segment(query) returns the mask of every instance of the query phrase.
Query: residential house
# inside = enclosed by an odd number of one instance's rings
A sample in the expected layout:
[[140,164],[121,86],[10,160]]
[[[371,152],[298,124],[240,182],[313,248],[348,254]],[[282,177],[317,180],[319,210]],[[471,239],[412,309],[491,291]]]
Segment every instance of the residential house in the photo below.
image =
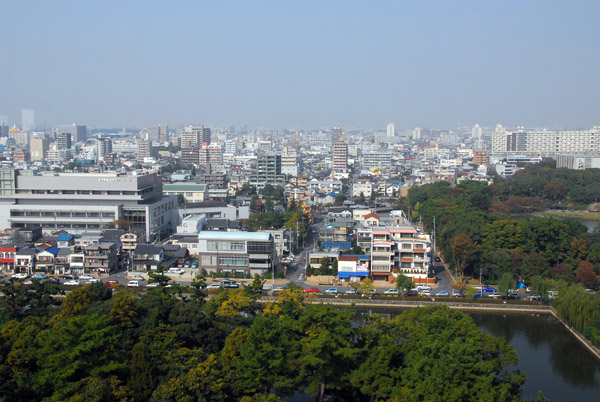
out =
[[111,242],[107,242],[103,243],[93,243],[84,248],[85,260],[85,271],[89,273],[105,274],[105,273],[109,274],[117,270],[118,266],[117,243]]

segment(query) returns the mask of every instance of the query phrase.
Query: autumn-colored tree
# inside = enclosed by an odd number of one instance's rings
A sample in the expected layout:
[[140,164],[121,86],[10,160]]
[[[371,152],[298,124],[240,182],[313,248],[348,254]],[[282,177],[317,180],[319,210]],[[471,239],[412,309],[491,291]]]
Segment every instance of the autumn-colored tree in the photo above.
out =
[[593,264],[585,261],[580,261],[578,269],[576,272],[576,282],[581,284],[585,287],[590,289],[597,290],[599,284],[598,277],[595,272]]

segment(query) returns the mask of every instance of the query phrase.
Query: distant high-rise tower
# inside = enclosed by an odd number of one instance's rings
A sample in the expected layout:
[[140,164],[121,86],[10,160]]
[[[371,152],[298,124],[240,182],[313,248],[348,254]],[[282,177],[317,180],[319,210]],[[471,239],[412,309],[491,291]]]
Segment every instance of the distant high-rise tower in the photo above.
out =
[[482,138],[482,127],[479,126],[479,124],[475,124],[472,129],[472,139],[474,140],[478,140]]
[[138,160],[143,162],[144,158],[154,157],[156,156],[155,149],[152,145],[151,141],[145,140],[138,140],[138,150],[136,158]]
[[348,157],[348,146],[343,140],[343,138],[339,138],[339,139],[333,146],[333,171],[340,173],[347,173]]
[[62,133],[70,133],[71,139],[74,143],[86,141],[87,137],[87,127],[82,125],[78,125],[74,123],[70,125],[60,125],[56,127],[55,131],[57,136]]
[[30,139],[30,155],[31,161],[41,161],[45,159],[49,146],[49,140],[46,138],[40,138],[36,137]]
[[420,140],[421,138],[421,128],[418,127],[413,130],[412,135],[413,140]]
[[343,131],[341,127],[339,126],[337,126],[333,128],[331,134],[331,141],[332,147],[343,135]]
[[160,126],[154,126],[146,129],[147,133],[147,139],[150,141],[159,141],[161,132],[160,130]]
[[111,139],[106,137],[107,138],[99,138],[97,142],[97,152],[98,160],[105,160],[107,154],[112,153],[112,141]]
[[389,123],[387,126],[387,137],[394,137],[395,135],[395,127],[394,123]]
[[28,109],[22,109],[21,112],[21,120],[22,126],[21,128],[25,131],[32,131],[35,127],[35,114],[34,110]]
[[57,149],[60,150],[70,150],[71,148],[71,143],[72,139],[71,137],[71,133],[66,132],[62,132],[57,134]]
[[167,124],[161,124],[160,127],[160,142],[164,144],[165,143],[169,141],[169,129]]
[[181,133],[181,148],[187,148],[194,144],[199,145],[205,143],[209,144],[211,141],[211,129],[203,126],[187,126]]

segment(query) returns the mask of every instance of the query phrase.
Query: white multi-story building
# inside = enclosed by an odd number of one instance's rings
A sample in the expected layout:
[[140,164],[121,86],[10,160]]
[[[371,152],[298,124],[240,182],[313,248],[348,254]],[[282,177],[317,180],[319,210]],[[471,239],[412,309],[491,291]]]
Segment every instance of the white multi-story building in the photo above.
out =
[[508,155],[512,153],[542,155],[543,156],[555,156],[560,153],[573,153],[596,152],[600,152],[600,127],[595,127],[590,130],[574,130],[568,131],[526,130],[520,126],[516,131],[506,131],[500,127],[493,133],[492,140],[492,154],[496,156]]

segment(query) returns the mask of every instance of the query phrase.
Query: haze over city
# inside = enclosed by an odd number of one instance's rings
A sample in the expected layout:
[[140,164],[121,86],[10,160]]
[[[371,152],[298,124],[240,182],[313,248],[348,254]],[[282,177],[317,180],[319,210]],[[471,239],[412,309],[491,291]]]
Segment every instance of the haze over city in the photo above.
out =
[[0,53],[4,56],[0,76],[0,115],[8,118],[6,123],[20,125],[22,108],[35,110],[36,123],[49,125],[81,122],[91,127],[144,126],[166,122],[173,125],[200,122],[207,124],[294,127],[331,127],[339,123],[347,127],[383,127],[390,121],[401,127],[451,127],[461,124],[550,127],[557,128],[592,127],[600,122],[598,111],[600,40],[597,30],[600,3],[596,1],[503,1],[490,4],[477,1],[439,2],[318,2],[236,1],[214,2],[95,2],[59,1],[36,3],[2,0],[0,4]]

